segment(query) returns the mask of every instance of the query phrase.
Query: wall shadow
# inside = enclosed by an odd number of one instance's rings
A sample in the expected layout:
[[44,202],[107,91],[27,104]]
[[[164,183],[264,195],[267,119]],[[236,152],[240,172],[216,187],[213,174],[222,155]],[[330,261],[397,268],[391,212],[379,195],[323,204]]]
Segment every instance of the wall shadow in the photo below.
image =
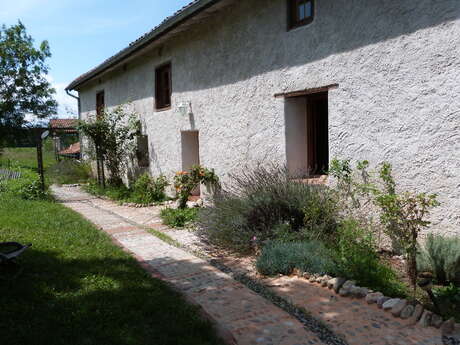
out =
[[[233,1],[233,5],[215,14],[165,43],[167,49],[164,57],[143,58],[129,65],[135,70],[137,64],[149,62],[142,70],[143,79],[147,78],[145,72],[164,59],[173,59],[173,82],[174,92],[198,91],[236,83],[272,71],[286,73],[285,69],[308,64],[336,55],[341,54],[399,37],[412,34],[420,30],[431,28],[456,20],[460,17],[460,1],[454,0],[325,0],[317,1],[316,17],[313,23],[308,26],[289,31],[287,29],[285,0],[267,1],[263,0]],[[135,93],[126,94],[126,98],[134,101],[153,97],[152,88],[149,82],[149,87],[137,87]],[[145,81],[128,71],[127,78],[143,86]],[[345,56],[337,60],[335,64],[344,63],[349,58]],[[118,88],[125,84],[124,77],[116,82]],[[118,101],[109,97],[110,106],[115,106]],[[327,73],[326,69],[314,73]],[[424,37],[415,38],[422,42]],[[384,50],[377,54],[387,54]],[[361,62],[347,61],[356,64]],[[122,72],[116,72],[116,77]]]

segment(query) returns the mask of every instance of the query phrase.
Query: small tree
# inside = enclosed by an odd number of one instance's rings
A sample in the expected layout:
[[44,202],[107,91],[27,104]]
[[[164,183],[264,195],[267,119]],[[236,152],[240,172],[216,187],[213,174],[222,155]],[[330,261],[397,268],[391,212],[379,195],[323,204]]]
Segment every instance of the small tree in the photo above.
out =
[[383,183],[383,189],[374,191],[376,196],[375,201],[376,205],[380,207],[381,211],[381,220],[385,227],[387,235],[397,240],[399,245],[407,256],[407,272],[415,291],[417,278],[417,241],[420,232],[431,224],[427,219],[431,208],[438,206],[437,197],[435,194],[430,194],[422,193],[418,194],[407,192],[400,194],[396,194],[396,184],[392,175],[392,166],[388,163],[384,163],[380,171],[380,177]]
[[[139,132],[139,122],[137,114],[127,112],[124,106],[119,106],[112,111],[104,110],[101,116],[92,121],[80,121],[79,128],[83,135],[89,137],[95,148],[96,159],[100,160],[103,166],[105,163],[110,174],[109,180],[109,184],[114,185],[120,185],[122,182],[122,176],[126,171],[129,157],[135,153],[136,145],[136,138]],[[100,179],[105,180],[104,175]],[[102,173],[105,168],[102,166]]]

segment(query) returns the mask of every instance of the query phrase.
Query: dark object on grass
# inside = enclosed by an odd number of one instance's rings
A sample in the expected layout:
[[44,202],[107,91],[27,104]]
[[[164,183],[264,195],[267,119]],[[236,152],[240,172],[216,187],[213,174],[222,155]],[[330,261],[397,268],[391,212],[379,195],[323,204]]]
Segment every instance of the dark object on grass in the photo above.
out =
[[12,279],[14,279],[23,271],[17,267],[16,259],[28,249],[33,245],[31,244],[25,245],[15,242],[5,242],[0,244],[0,266],[15,266],[14,275]]

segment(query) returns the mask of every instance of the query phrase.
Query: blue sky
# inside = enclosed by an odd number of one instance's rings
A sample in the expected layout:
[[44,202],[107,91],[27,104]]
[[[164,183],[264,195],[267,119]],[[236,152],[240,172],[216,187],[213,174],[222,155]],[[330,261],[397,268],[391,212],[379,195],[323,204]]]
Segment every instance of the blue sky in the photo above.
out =
[[125,47],[131,42],[158,24],[165,18],[192,1],[189,0],[59,0],[1,0],[0,11],[0,24],[12,25],[21,20],[35,40],[37,45],[43,40],[49,40],[53,56],[48,62],[51,67],[49,77],[57,91],[56,98],[60,105],[59,116],[64,116],[69,112],[76,112],[76,102],[65,94],[64,89],[67,84],[75,78]]

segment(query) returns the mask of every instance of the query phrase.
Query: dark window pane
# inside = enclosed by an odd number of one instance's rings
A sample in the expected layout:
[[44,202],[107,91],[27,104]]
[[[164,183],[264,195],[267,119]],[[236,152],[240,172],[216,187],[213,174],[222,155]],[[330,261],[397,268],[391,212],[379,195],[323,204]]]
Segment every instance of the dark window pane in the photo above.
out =
[[289,19],[290,23],[289,24],[291,28],[297,27],[302,25],[306,25],[313,21],[314,14],[314,0],[289,0]]
[[162,109],[171,106],[171,92],[172,94],[171,85],[171,65],[169,64],[156,69],[156,73],[155,89],[156,87],[155,97],[156,109]]
[[305,4],[300,4],[298,9],[299,11],[298,18],[300,21],[304,19],[305,19]]
[[309,18],[312,17],[313,13],[312,12],[312,3],[313,2],[309,1],[304,5],[305,7],[305,18]]

